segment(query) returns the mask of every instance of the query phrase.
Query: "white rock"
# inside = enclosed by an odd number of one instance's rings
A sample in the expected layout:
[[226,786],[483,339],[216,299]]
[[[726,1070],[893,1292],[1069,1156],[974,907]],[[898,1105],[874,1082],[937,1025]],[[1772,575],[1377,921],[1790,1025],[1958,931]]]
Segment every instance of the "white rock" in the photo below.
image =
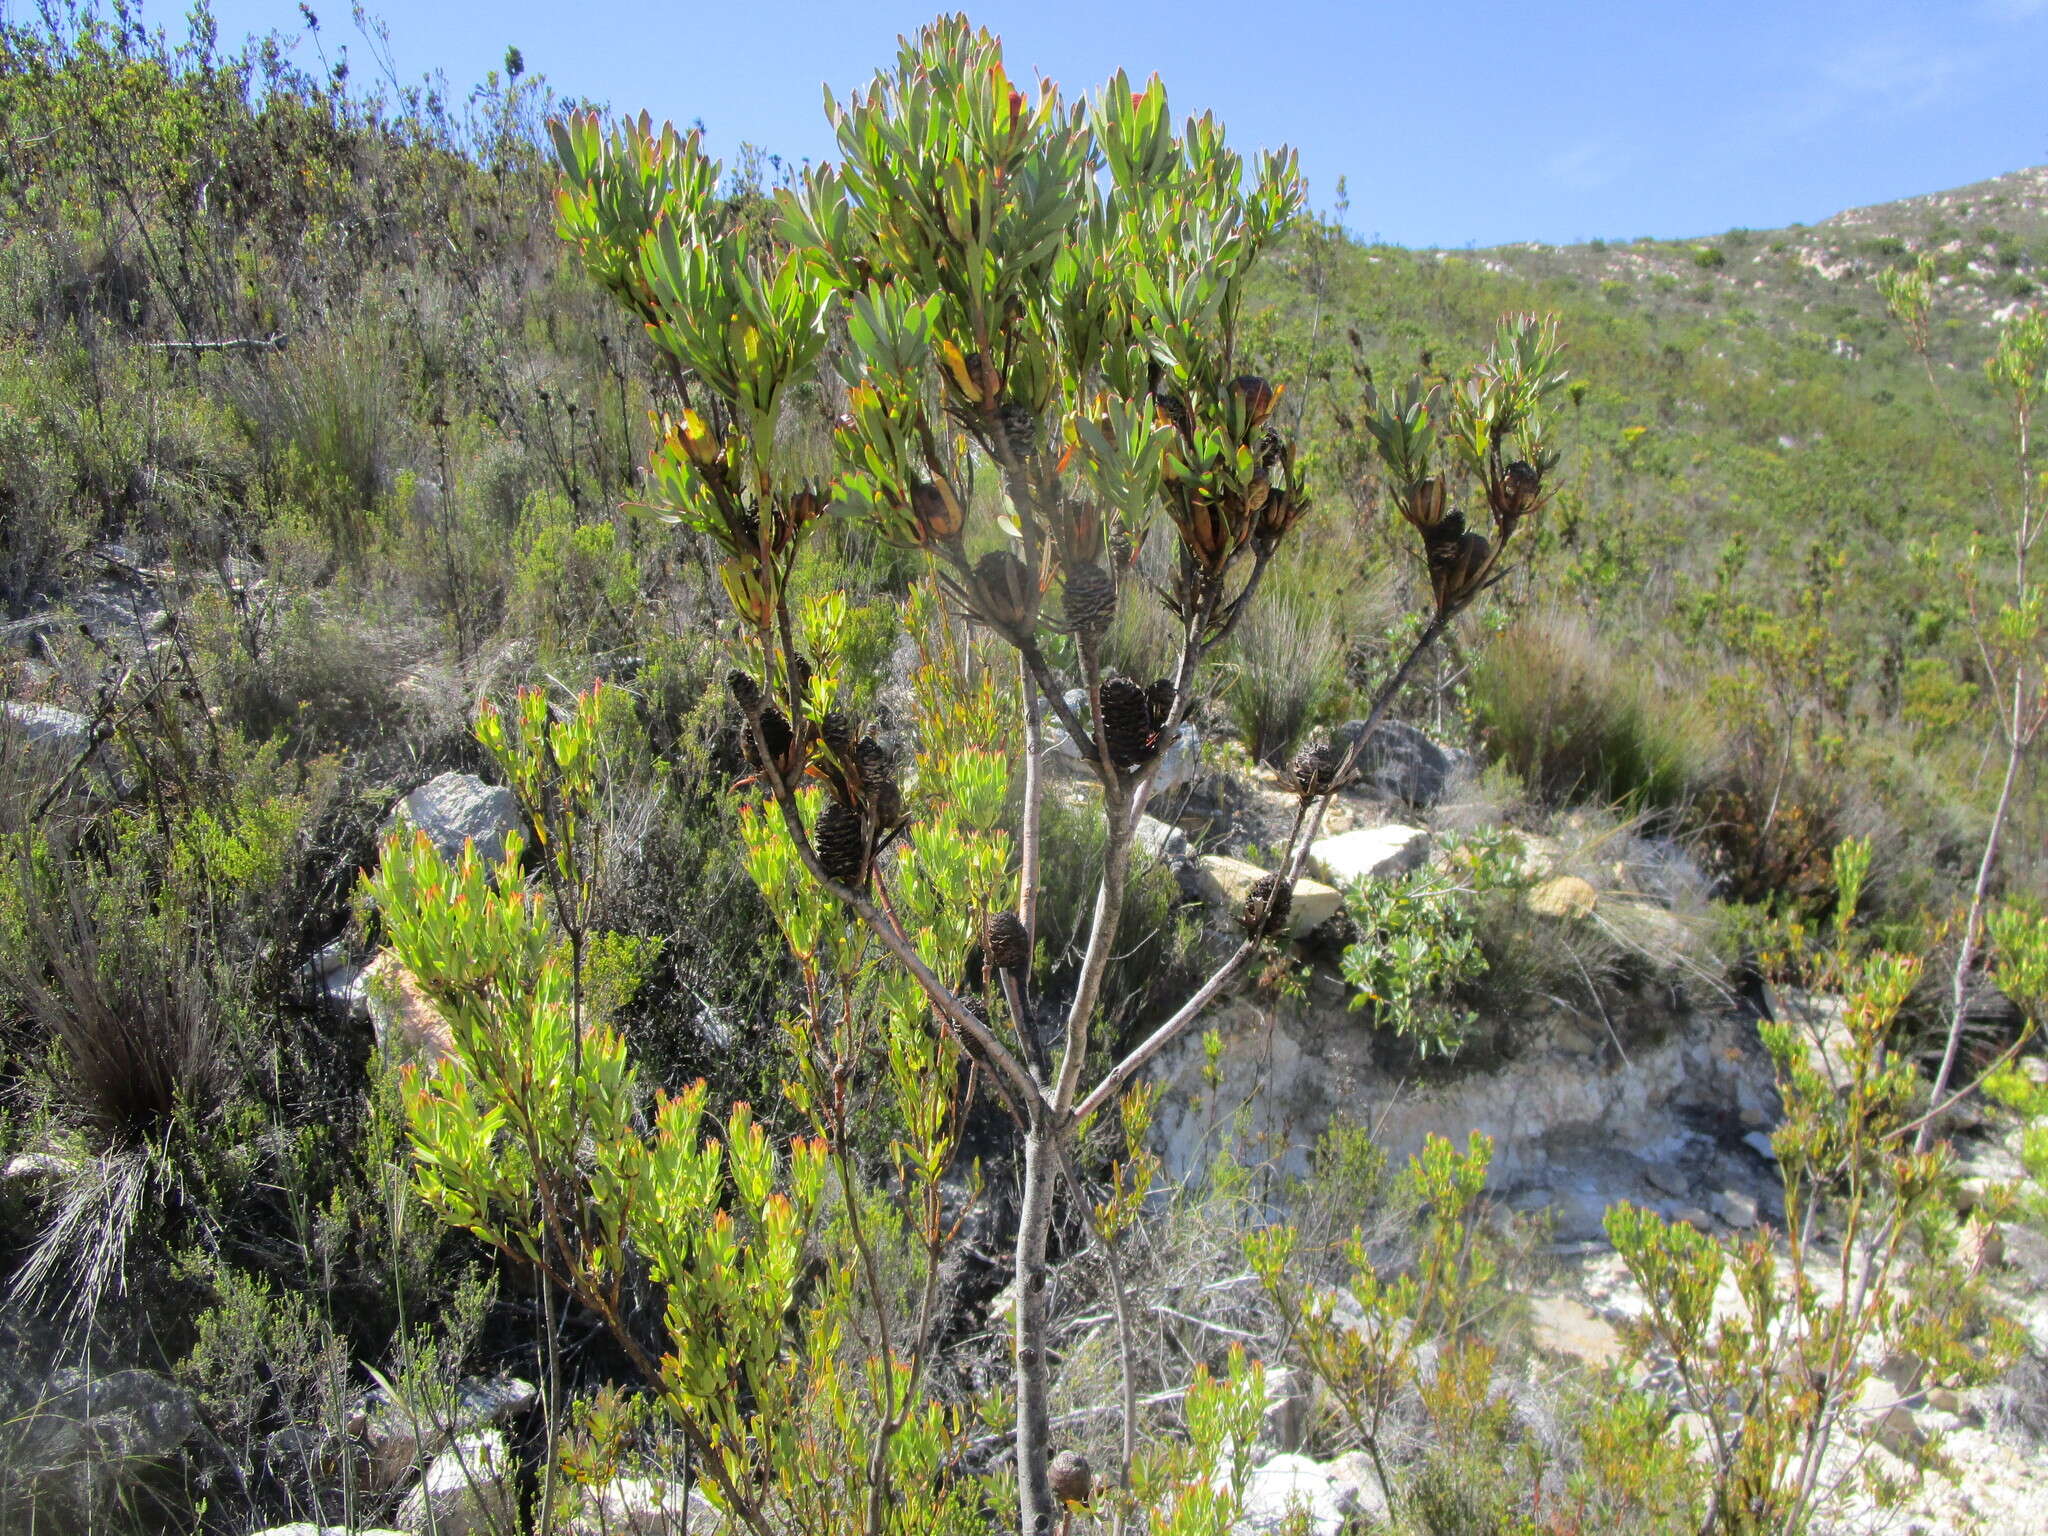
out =
[[363,1434],[379,1486],[391,1489],[404,1481],[424,1457],[431,1457],[461,1438],[504,1423],[531,1408],[538,1396],[534,1385],[515,1377],[503,1376],[489,1380],[473,1380],[460,1384],[452,1411],[421,1406],[415,1411],[405,1404],[379,1396],[372,1402]]
[[1562,1295],[1546,1295],[1533,1298],[1531,1305],[1532,1338],[1537,1347],[1551,1354],[1573,1359],[1601,1369],[1624,1358],[1622,1339],[1614,1326],[1576,1298]]
[[1880,1376],[1872,1376],[1862,1384],[1855,1407],[1863,1434],[1897,1454],[1904,1455],[1924,1442],[1926,1436],[1896,1388]]
[[392,950],[384,950],[365,968],[357,982],[378,1048],[394,1052],[401,1061],[419,1061],[428,1067],[446,1058],[454,1048],[447,1020]]
[[10,699],[0,701],[0,735],[17,737],[30,756],[44,767],[66,768],[87,750],[92,741],[93,722],[82,714],[49,704]]
[[1305,1445],[1314,1404],[1313,1380],[1302,1373],[1283,1367],[1270,1370],[1265,1375],[1265,1405],[1261,1415],[1260,1441],[1281,1452],[1298,1452]]
[[1385,1521],[1390,1513],[1385,1493],[1368,1452],[1353,1450],[1324,1465],[1340,1498],[1355,1513],[1375,1522]]
[[1334,886],[1343,887],[1364,879],[1391,878],[1417,868],[1428,853],[1429,833],[1400,823],[1358,829],[1336,836],[1317,840],[1310,848],[1310,868]]
[[1766,1160],[1775,1164],[1778,1159],[1771,1137],[1762,1131],[1752,1131],[1745,1134],[1742,1139],[1744,1143]]
[[1174,739],[1164,750],[1153,777],[1151,794],[1162,795],[1191,783],[1199,774],[1201,755],[1199,734],[1192,724],[1185,723],[1180,726]]
[[401,1530],[425,1534],[431,1528],[434,1536],[468,1536],[481,1532],[516,1530],[517,1507],[513,1461],[503,1436],[493,1429],[481,1433],[461,1436],[433,1459],[420,1483],[406,1497],[397,1516]]
[[[1241,860],[1221,855],[1206,855],[1197,859],[1190,878],[1204,900],[1229,912],[1234,918],[1258,881],[1269,872]],[[1340,892],[1327,885],[1305,878],[1294,884],[1289,925],[1290,936],[1299,938],[1337,914],[1344,904]]]
[[1192,859],[1192,852],[1185,833],[1179,828],[1150,815],[1140,815],[1134,830],[1134,844],[1157,860],[1172,867],[1184,865]]
[[1326,1466],[1299,1454],[1280,1454],[1252,1471],[1243,1490],[1241,1519],[1236,1529],[1243,1534],[1279,1531],[1297,1511],[1306,1511],[1310,1528],[1319,1536],[1337,1536],[1350,1512],[1344,1489]]
[[689,1531],[705,1536],[719,1528],[722,1518],[704,1496],[674,1480],[621,1476],[585,1492],[582,1506],[563,1528],[566,1536],[671,1536],[684,1530],[686,1506]]
[[1664,1194],[1681,1198],[1689,1194],[1691,1189],[1691,1182],[1681,1166],[1675,1163],[1653,1162],[1645,1169],[1645,1177],[1652,1186]]
[[401,799],[385,826],[385,833],[413,828],[423,831],[446,859],[458,858],[466,842],[474,842],[479,856],[493,864],[504,857],[506,835],[522,827],[516,800],[508,787],[489,785],[471,773],[448,772],[428,781]]
[[1758,1208],[1754,1197],[1740,1191],[1729,1189],[1719,1192],[1713,1199],[1714,1212],[1731,1227],[1742,1230],[1754,1227],[1758,1220]]

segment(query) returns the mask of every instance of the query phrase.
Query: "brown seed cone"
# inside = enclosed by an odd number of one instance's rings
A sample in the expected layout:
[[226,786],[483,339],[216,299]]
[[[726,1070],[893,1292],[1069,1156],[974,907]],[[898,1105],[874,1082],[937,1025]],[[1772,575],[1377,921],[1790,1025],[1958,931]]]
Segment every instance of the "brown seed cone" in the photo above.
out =
[[1461,541],[1452,560],[1445,562],[1440,575],[1437,563],[1432,558],[1432,575],[1437,578],[1438,600],[1440,610],[1448,610],[1468,600],[1477,590],[1486,571],[1491,554],[1491,545],[1484,535],[1469,531]]
[[859,815],[833,801],[827,803],[819,815],[814,831],[814,844],[820,864],[828,877],[841,884],[859,888],[865,884],[867,856],[867,835]]
[[981,617],[999,628],[1015,631],[1027,628],[1036,616],[1036,604],[1029,574],[1022,562],[1007,550],[998,549],[983,554],[974,569],[973,598]]
[[1112,763],[1122,771],[1140,767],[1152,756],[1157,744],[1157,736],[1145,690],[1128,678],[1113,677],[1103,680],[1100,689],[1100,715],[1098,727],[1107,746]]
[[1063,594],[1063,613],[1068,626],[1084,641],[1099,641],[1108,631],[1114,619],[1117,599],[1115,584],[1109,574],[1096,563],[1089,561],[1074,565],[1067,572]]
[[1052,1492],[1063,1504],[1086,1507],[1092,1498],[1093,1475],[1091,1464],[1078,1451],[1064,1450],[1054,1457],[1048,1469],[1048,1477]]
[[846,712],[835,709],[826,712],[819,721],[819,736],[824,746],[843,762],[850,761],[854,749],[855,733],[853,721]]
[[742,711],[750,716],[758,712],[763,701],[760,686],[752,674],[736,669],[728,673],[727,682],[729,692]]
[[1028,965],[1030,957],[1028,936],[1020,917],[1014,911],[1004,910],[988,914],[984,924],[984,950],[989,964],[1001,970],[1021,971]]
[[773,763],[779,772],[787,772],[794,736],[786,716],[775,705],[767,705],[748,730],[749,752],[758,768]]
[[1343,754],[1335,744],[1327,740],[1319,740],[1303,747],[1289,762],[1288,772],[1299,795],[1304,799],[1323,793],[1334,785]]
[[1489,505],[1498,520],[1511,523],[1534,508],[1541,495],[1541,476],[1539,471],[1525,460],[1515,460],[1507,465],[1500,478],[1489,485],[1488,492]]
[[1022,402],[1008,401],[998,408],[997,420],[1011,453],[1020,459],[1028,458],[1037,451],[1039,422],[1036,414]]
[[1283,930],[1291,913],[1292,897],[1292,883],[1283,884],[1280,874],[1268,873],[1254,884],[1246,899],[1241,915],[1241,922],[1247,933],[1275,933]]
[[1448,485],[1442,476],[1429,476],[1415,483],[1400,501],[1403,513],[1417,528],[1427,534],[1446,516],[1448,507]]
[[1247,414],[1248,424],[1255,428],[1262,425],[1270,414],[1277,397],[1277,392],[1265,378],[1247,373],[1231,380],[1227,388],[1232,396],[1243,401]]
[[891,829],[902,819],[901,796],[892,761],[887,751],[873,737],[862,737],[854,751],[862,795],[872,812],[875,826],[881,830]]
[[964,517],[957,503],[938,486],[930,482],[919,481],[913,485],[911,493],[912,514],[921,540],[928,542],[943,542],[958,538],[964,525]]

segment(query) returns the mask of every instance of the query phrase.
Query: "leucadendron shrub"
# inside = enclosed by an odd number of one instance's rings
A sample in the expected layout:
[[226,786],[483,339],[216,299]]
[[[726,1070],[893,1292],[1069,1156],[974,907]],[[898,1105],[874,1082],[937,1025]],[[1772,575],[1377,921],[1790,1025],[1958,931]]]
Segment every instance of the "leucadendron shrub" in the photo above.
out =
[[[1516,315],[1455,378],[1369,393],[1361,409],[1426,584],[1426,615],[1350,748],[1289,767],[1298,807],[1278,868],[1242,903],[1239,938],[1131,1044],[1116,1039],[1112,963],[1144,937],[1124,930],[1141,874],[1132,844],[1162,758],[1312,501],[1283,387],[1260,374],[1243,326],[1250,275],[1302,209],[1304,188],[1291,152],[1242,158],[1210,115],[1175,123],[1162,84],[1117,76],[1087,102],[1011,82],[997,39],[952,16],[920,30],[869,88],[829,107],[840,154],[764,204],[731,196],[696,135],[577,113],[550,126],[561,171],[557,224],[590,273],[660,347],[676,396],[660,417],[639,504],[715,565],[726,600],[746,774],[736,836],[797,973],[788,1094],[812,1127],[776,1171],[743,1115],[718,1139],[701,1091],[638,1121],[618,1036],[580,1008],[584,877],[555,825],[591,789],[573,714],[522,703],[518,743],[482,722],[523,803],[568,959],[510,862],[494,873],[395,844],[376,885],[402,959],[461,1019],[451,1060],[414,1086],[414,1138],[432,1200],[622,1330],[621,1275],[642,1260],[667,1292],[673,1358],[643,1358],[724,1512],[754,1529],[940,1529],[985,1516],[970,1482],[932,1479],[960,1453],[967,1405],[927,1395],[941,1264],[961,1217],[940,1184],[958,1154],[968,1105],[986,1094],[1020,1140],[1010,1395],[974,1407],[1015,1438],[1014,1497],[1027,1536],[1094,1498],[1093,1476],[1055,1455],[1049,1399],[1048,1244],[1078,1132],[1277,943],[1322,815],[1418,659],[1492,586],[1548,496],[1550,399],[1562,379],[1555,322]],[[874,715],[862,627],[844,597],[807,579],[825,528],[849,524],[916,559],[941,599],[997,643],[994,656],[911,684],[911,720]],[[1102,827],[1078,958],[1053,960],[1047,722],[1077,748],[1081,782],[1061,788]],[[813,1238],[828,1173],[847,1214],[820,1296],[857,1294],[874,1324],[856,1392],[831,1349],[832,1312],[794,1293],[786,1254]],[[1100,1475],[1170,1529],[1221,1530],[1234,1502],[1208,1482],[1159,1485],[1126,1438],[1121,1465]],[[911,1218],[926,1281],[905,1306],[861,1214],[863,1176],[877,1177]],[[1163,673],[1126,677],[1105,666],[1104,643],[1125,607],[1156,602],[1172,620]],[[792,1308],[809,1322],[791,1341],[778,1330]],[[823,411],[829,466],[808,417]]]

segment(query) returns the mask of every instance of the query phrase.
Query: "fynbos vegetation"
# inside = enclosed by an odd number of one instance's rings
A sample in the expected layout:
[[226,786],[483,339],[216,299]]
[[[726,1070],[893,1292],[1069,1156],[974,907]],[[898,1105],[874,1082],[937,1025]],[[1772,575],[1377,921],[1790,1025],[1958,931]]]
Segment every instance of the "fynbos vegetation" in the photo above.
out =
[[827,96],[836,154],[806,170],[553,95],[516,54],[459,110],[432,88],[363,87],[320,29],[224,51],[202,9],[181,41],[86,6],[0,29],[0,1079],[0,1530],[853,1533],[1835,1532],[1962,1517],[2019,1532],[2042,1496],[2046,1088],[2033,1032],[2048,1005],[2037,405],[2048,382],[2048,323],[2017,294],[2048,230],[2029,176],[1970,193],[2009,306],[1986,316],[1926,209],[1826,260],[1771,237],[1457,256],[1365,246],[1315,212],[1291,151],[1245,152],[1156,80],[1032,85],[965,16],[933,20],[866,87]]

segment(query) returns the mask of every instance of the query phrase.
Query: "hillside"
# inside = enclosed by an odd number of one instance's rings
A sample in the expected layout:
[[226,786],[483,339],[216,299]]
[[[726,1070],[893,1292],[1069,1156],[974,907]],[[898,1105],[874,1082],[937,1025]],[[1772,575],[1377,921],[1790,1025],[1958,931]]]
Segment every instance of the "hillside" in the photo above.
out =
[[[874,272],[897,229],[844,258],[818,223],[779,291],[721,329],[735,374],[790,324],[808,360],[751,415],[650,300],[649,245],[591,235],[646,192],[716,256],[785,249],[796,186],[763,154],[711,172],[675,139],[611,140],[515,58],[465,98],[297,67],[275,46],[144,31],[90,9],[0,29],[0,1531],[944,1535],[1014,1526],[1029,1356],[1051,1382],[1035,1409],[1084,1460],[1058,1534],[1452,1536],[1749,1530],[1729,1500],[1826,1478],[1826,1536],[1866,1530],[1910,1485],[1912,1518],[2019,1533],[2048,1474],[2048,1091],[2034,1034],[2048,1005],[2048,782],[1998,737],[2010,677],[2039,678],[2038,633],[1999,650],[2012,529],[2036,469],[1984,364],[2048,288],[2048,168],[1773,230],[1664,242],[1432,252],[1363,243],[1309,214],[1275,228],[1207,395],[1173,393],[1158,299],[1105,259],[1105,309],[1133,344],[1034,405],[1005,397],[988,355],[855,310],[818,272]],[[1446,395],[1486,365],[1539,401],[1549,438],[1457,481],[1458,524],[1392,465],[1384,403],[1411,376]],[[1138,439],[1214,454],[1249,533],[1210,572],[1178,460],[1107,515],[1083,419],[1120,366]],[[871,433],[887,351],[919,473],[894,505]],[[1070,1040],[1102,1103],[1017,1109]],[[677,259],[664,276],[712,313],[756,270]],[[1036,500],[1068,548],[1031,583],[1016,508]],[[1176,139],[1165,184],[1249,222],[1236,179],[1185,176]],[[1714,1320],[1781,1303],[1801,1320],[1701,1353]],[[1924,350],[1879,288],[1927,272]],[[1517,314],[1555,317],[1562,378],[1502,357],[1549,334]],[[1233,615],[1201,667],[1177,665],[1196,610]],[[1853,1304],[1798,1266],[1839,1262],[1879,1277]],[[1946,1434],[1969,1480],[1919,1484]],[[1001,133],[1054,134],[998,90]]]

